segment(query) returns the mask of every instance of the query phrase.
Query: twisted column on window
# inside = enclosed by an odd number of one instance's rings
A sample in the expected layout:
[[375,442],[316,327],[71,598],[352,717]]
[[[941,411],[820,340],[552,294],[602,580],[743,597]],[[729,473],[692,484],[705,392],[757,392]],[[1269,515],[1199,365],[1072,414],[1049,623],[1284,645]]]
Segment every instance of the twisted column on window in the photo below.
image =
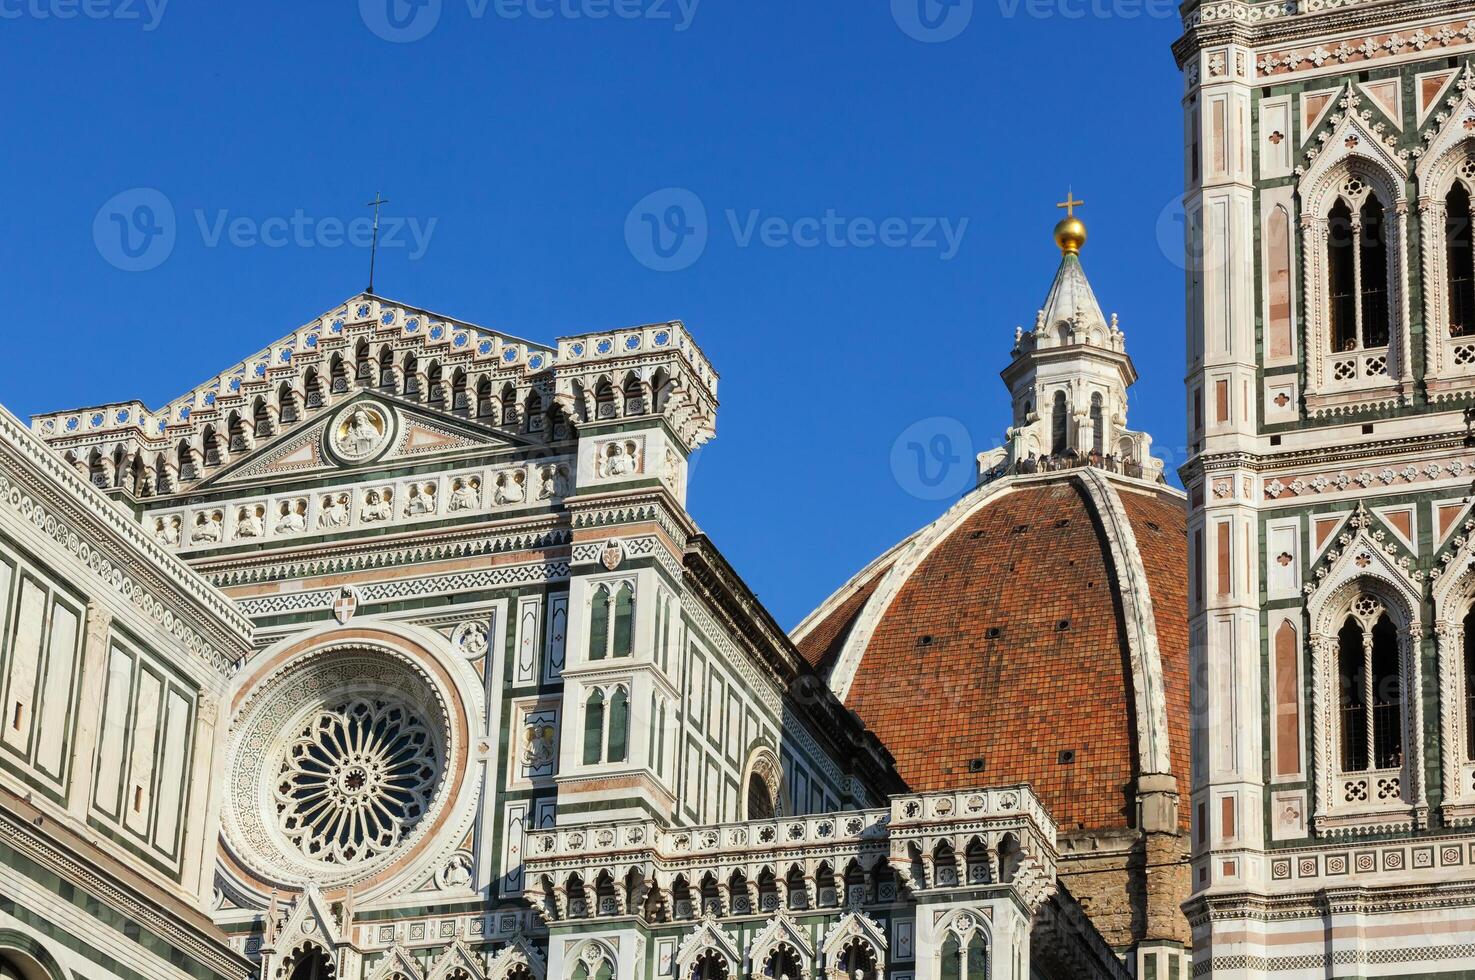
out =
[[1408,799],[1413,805],[1415,827],[1421,828],[1427,825],[1427,797],[1423,764],[1423,742],[1424,722],[1423,713],[1422,658],[1424,627],[1422,623],[1414,622],[1409,626],[1406,637],[1402,639],[1411,695],[1405,694],[1404,701],[1410,705],[1409,720],[1405,723],[1406,761],[1409,783]]
[[1459,697],[1460,689],[1459,676],[1462,666],[1465,639],[1463,625],[1456,622],[1438,622],[1435,627],[1436,646],[1439,668],[1439,693],[1441,746],[1442,798],[1447,803],[1458,801],[1464,796],[1461,778],[1462,720],[1463,699]]
[[1313,686],[1315,709],[1312,714],[1314,763],[1315,767],[1314,790],[1315,818],[1326,818],[1330,811],[1330,789],[1332,781],[1331,738],[1332,713],[1335,708],[1335,671],[1331,668],[1337,645],[1335,638],[1317,634],[1310,639],[1313,656]]
[[1438,270],[1443,265],[1442,259],[1446,209],[1442,200],[1430,195],[1422,195],[1417,199],[1420,222],[1421,272],[1424,294],[1425,385],[1443,372],[1446,329],[1437,329],[1447,318],[1442,312],[1447,304],[1445,283]]
[[1303,294],[1316,298],[1305,309],[1305,335],[1303,346],[1306,353],[1307,370],[1306,389],[1309,394],[1317,393],[1323,388],[1326,357],[1331,352],[1332,342],[1329,332],[1329,292],[1322,284],[1328,238],[1327,220],[1303,213],[1300,219],[1302,238]]

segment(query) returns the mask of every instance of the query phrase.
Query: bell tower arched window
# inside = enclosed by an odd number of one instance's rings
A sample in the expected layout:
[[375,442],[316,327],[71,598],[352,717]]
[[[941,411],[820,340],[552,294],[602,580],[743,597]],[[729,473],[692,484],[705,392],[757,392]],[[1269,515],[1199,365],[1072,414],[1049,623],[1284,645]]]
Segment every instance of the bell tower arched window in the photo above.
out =
[[1358,269],[1360,302],[1359,317],[1362,333],[1362,347],[1367,348],[1387,347],[1389,340],[1388,266],[1388,229],[1383,207],[1374,195],[1369,195],[1361,208],[1358,259]]
[[1461,337],[1475,334],[1475,254],[1472,250],[1471,227],[1471,198],[1463,184],[1456,181],[1446,198],[1445,225],[1445,252],[1449,294],[1448,301],[1448,331],[1450,337]]
[[583,765],[596,765],[601,761],[604,733],[605,702],[603,692],[597,689],[588,696],[585,707],[584,741],[582,759]]
[[[1387,347],[1389,342],[1388,265],[1388,228],[1383,206],[1374,193],[1366,193],[1363,202],[1355,214],[1345,197],[1339,197],[1329,212],[1327,222],[1327,283],[1332,351],[1340,353]],[[1366,191],[1354,178],[1347,183],[1351,191]]]
[[1104,455],[1104,445],[1105,435],[1103,427],[1103,401],[1100,392],[1092,394],[1090,409],[1090,417],[1093,433],[1093,452],[1098,456]]
[[1068,447],[1068,409],[1066,396],[1063,391],[1056,391],[1052,403],[1051,426],[1051,455],[1063,454]]
[[1354,239],[1352,213],[1345,201],[1338,199],[1328,216],[1328,293],[1330,301],[1330,325],[1333,350],[1337,352],[1351,351],[1357,349],[1356,310],[1356,262],[1354,256]]
[[629,724],[629,697],[625,688],[621,687],[615,691],[610,703],[606,761],[611,762],[624,762],[628,760]]
[[1338,663],[1340,678],[1340,713],[1339,766],[1344,773],[1401,768],[1403,760],[1402,690],[1398,630],[1373,598],[1361,597],[1338,634]]
[[1465,617],[1463,635],[1463,645],[1461,666],[1464,682],[1464,695],[1462,708],[1464,712],[1465,738],[1465,759],[1470,762],[1475,762],[1475,606]]

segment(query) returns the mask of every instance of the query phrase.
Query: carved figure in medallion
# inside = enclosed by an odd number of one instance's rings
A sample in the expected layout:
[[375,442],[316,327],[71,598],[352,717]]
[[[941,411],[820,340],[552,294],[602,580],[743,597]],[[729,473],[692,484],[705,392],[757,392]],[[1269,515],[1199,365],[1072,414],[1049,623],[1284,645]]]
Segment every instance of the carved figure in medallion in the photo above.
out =
[[494,497],[495,503],[500,505],[525,502],[526,496],[525,485],[526,477],[524,472],[519,470],[500,474],[497,478],[496,492]]
[[340,426],[336,434],[336,447],[342,454],[356,459],[368,456],[382,440],[386,426],[385,418],[376,410],[368,407],[359,407],[354,409]]
[[364,506],[361,510],[360,518],[363,523],[374,523],[388,520],[393,516],[392,505],[392,491],[386,490],[371,489],[366,493]]
[[459,478],[454,481],[453,487],[448,506],[448,510],[452,512],[475,510],[480,506],[480,481],[474,477],[468,478]]
[[258,538],[263,536],[265,529],[264,522],[266,508],[262,505],[242,507],[238,510],[236,532],[236,537],[240,539]]
[[274,531],[279,534],[297,533],[306,529],[307,499],[299,499],[295,501],[284,501],[279,505],[278,518]]
[[343,493],[336,496],[330,495],[324,497],[322,503],[322,510],[319,517],[319,526],[325,528],[343,527],[348,525],[350,518],[349,497],[347,493]]
[[202,513],[197,519],[191,537],[191,541],[195,543],[217,543],[223,540],[223,514],[219,511]]

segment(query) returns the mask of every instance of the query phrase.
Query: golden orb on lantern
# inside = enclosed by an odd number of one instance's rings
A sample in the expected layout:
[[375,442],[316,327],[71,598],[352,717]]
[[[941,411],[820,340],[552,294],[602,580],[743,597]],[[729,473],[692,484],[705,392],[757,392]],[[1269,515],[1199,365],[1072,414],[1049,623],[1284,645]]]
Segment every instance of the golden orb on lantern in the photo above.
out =
[[1060,203],[1056,206],[1067,210],[1067,216],[1056,224],[1054,231],[1054,239],[1063,254],[1078,254],[1087,238],[1086,228],[1083,222],[1074,215],[1074,208],[1085,203],[1074,198],[1073,193],[1068,192],[1066,201]]

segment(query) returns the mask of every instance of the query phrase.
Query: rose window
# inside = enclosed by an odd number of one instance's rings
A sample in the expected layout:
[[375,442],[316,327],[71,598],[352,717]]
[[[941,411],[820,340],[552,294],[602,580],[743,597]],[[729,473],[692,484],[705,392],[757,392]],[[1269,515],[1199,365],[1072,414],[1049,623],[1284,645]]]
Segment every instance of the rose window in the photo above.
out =
[[400,650],[355,639],[352,644],[322,646],[274,671],[251,689],[239,705],[231,726],[222,828],[231,856],[264,888],[299,888],[310,881],[326,891],[377,879],[428,847],[442,847],[447,806],[462,793],[467,733],[439,678]]
[[429,810],[440,772],[436,743],[428,726],[402,703],[375,699],[356,699],[313,715],[286,747],[274,791],[280,830],[307,858],[343,865],[391,852]]

